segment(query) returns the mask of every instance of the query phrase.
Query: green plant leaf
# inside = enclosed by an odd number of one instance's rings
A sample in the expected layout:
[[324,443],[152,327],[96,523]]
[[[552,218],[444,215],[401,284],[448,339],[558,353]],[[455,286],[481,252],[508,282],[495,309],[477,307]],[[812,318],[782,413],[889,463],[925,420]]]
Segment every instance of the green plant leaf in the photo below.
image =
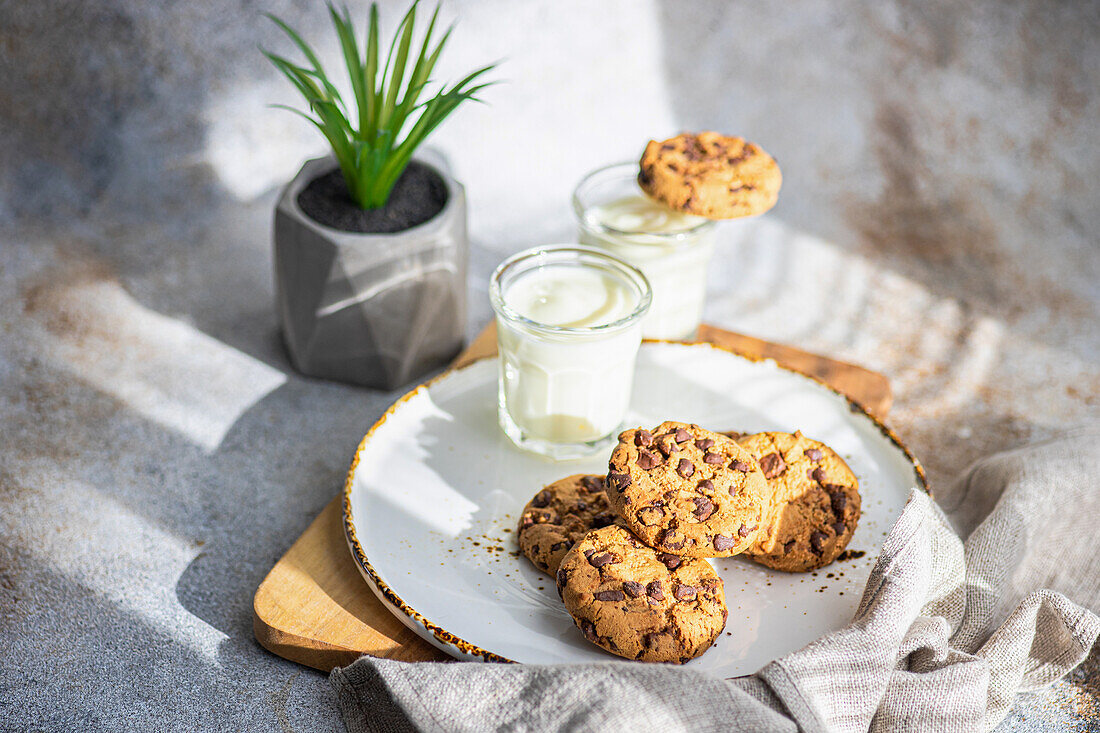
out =
[[479,68],[448,88],[445,84],[428,101],[419,101],[454,27],[450,26],[434,46],[432,42],[441,6],[436,5],[423,37],[414,46],[417,0],[413,1],[393,35],[383,70],[379,73],[381,40],[378,4],[372,1],[367,21],[365,55],[361,57],[348,9],[327,4],[355,98],[356,124],[351,124],[350,108],[325,72],[314,49],[281,19],[267,14],[291,40],[313,68],[300,65],[274,53],[260,49],[306,100],[312,115],[284,105],[273,106],[289,110],[309,121],[326,138],[338,163],[352,199],[363,208],[382,207],[420,144],[464,101],[482,102],[477,93],[496,82],[474,83],[497,64]]
[[321,80],[325,89],[325,93],[312,81],[317,78],[316,73],[308,69],[299,66],[280,56],[260,49],[279,71],[284,74],[308,101],[315,98],[331,99],[342,106],[343,102],[338,93],[326,80]]
[[446,41],[450,34],[453,26],[447,31],[433,53],[428,56],[432,36],[441,6],[437,4],[424,36],[421,40],[421,49],[412,71],[405,91],[389,122],[395,133],[395,137],[399,136],[409,115],[416,109],[416,103],[422,90],[427,86],[430,74]]
[[319,75],[325,76],[321,63],[310,45],[303,40],[297,33],[278,17],[270,13],[264,13],[264,15],[274,22],[298,47],[310,62]]
[[367,103],[365,109],[360,109],[359,123],[361,140],[373,140],[377,130],[377,115],[376,111],[378,95],[377,85],[379,34],[379,18],[377,2],[372,2],[369,15],[367,35],[367,47],[363,75],[363,81]]
[[299,116],[316,127],[328,141],[336,158],[353,200],[357,200],[357,192],[359,188],[357,177],[357,168],[353,150],[348,143],[347,138],[323,123],[299,110],[290,106],[274,103],[271,107],[287,110]]
[[304,74],[302,69],[285,59],[273,54],[267,54],[268,58],[285,77],[296,87],[307,103],[314,99],[322,96],[321,91],[308,75]]
[[333,4],[329,3],[328,10],[338,37],[344,59],[345,65],[352,87],[360,120],[364,117],[364,112],[367,108],[367,98],[364,85],[364,72],[355,35],[351,24],[349,12],[345,6],[342,17],[338,12]]
[[400,91],[415,24],[415,13],[418,0],[412,4],[402,21],[395,39],[399,38],[396,56],[393,61],[393,65],[391,75],[388,81],[386,95],[379,124],[385,127],[392,116],[397,102],[397,96]]

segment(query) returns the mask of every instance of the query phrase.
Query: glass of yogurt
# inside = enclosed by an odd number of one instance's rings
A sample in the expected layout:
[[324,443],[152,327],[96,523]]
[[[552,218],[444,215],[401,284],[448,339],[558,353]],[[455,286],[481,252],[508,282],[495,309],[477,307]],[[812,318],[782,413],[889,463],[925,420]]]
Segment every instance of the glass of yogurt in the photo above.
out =
[[580,242],[607,252],[635,266],[645,274],[652,289],[652,306],[643,323],[642,330],[644,338],[679,340],[693,338],[700,324],[706,291],[707,273],[714,247],[717,222],[675,210],[647,196],[637,184],[638,163],[621,163],[597,169],[581,180],[573,195],[573,207],[578,222]]
[[631,395],[635,359],[640,345],[642,320],[650,307],[651,289],[644,275],[637,269],[601,251],[571,245],[554,245],[524,250],[501,263],[490,281],[490,299],[496,315],[499,355],[498,415],[501,429],[517,446],[556,459],[578,458],[605,448],[621,429]]

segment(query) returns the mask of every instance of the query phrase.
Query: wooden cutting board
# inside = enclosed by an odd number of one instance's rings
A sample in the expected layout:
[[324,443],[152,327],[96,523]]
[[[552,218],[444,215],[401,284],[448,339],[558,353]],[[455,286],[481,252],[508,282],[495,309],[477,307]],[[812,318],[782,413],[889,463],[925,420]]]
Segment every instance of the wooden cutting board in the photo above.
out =
[[[254,634],[261,645],[277,655],[326,672],[350,663],[363,654],[408,661],[441,660],[450,658],[420,638],[379,602],[356,568],[344,537],[339,495],[333,499],[267,575],[254,596]],[[703,325],[697,339],[726,347],[750,357],[775,359],[779,364],[812,375],[852,398],[877,417],[884,418],[893,400],[887,377],[863,368],[785,346]],[[453,364],[457,367],[496,352],[495,329],[491,323]]]

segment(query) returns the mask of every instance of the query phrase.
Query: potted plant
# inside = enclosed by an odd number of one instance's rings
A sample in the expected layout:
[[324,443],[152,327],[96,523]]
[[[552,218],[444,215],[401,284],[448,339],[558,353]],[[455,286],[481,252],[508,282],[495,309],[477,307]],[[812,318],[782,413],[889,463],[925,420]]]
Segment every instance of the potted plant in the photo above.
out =
[[281,19],[268,14],[305,57],[304,66],[268,51],[263,52],[307,100],[308,113],[278,104],[300,115],[318,128],[331,147],[331,155],[306,162],[277,200],[274,223],[274,253],[277,311],[293,366],[305,374],[391,390],[450,360],[461,348],[464,340],[467,244],[464,188],[441,167],[416,152],[419,146],[447,116],[489,84],[477,82],[493,65],[474,71],[453,86],[444,86],[422,101],[451,28],[432,46],[439,6],[418,45],[413,44],[417,5],[415,1],[397,28],[385,59],[380,58],[378,6],[372,3],[362,53],[347,10],[328,6],[354,97],[346,101],[326,73],[312,47]]

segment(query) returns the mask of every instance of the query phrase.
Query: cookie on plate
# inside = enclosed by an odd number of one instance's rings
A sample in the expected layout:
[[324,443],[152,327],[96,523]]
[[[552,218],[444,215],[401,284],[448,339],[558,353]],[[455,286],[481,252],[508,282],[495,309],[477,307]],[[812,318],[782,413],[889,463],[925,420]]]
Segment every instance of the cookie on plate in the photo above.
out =
[[752,545],[770,506],[770,491],[760,469],[749,453],[733,439],[692,424],[666,421],[652,430],[638,428],[622,432],[610,458],[607,494],[611,506],[629,528],[648,545],[665,552],[692,557],[722,557],[736,555]]
[[644,545],[625,528],[615,525],[590,532],[564,556],[557,574],[557,586],[566,608],[586,639],[612,653],[626,658],[650,662],[684,663],[706,651],[724,628],[728,613],[725,603],[722,580],[706,560],[680,557],[659,552]]
[[525,506],[519,522],[517,538],[522,552],[537,568],[553,576],[566,552],[589,531],[609,525],[616,521],[605,494],[604,476],[577,474],[559,480],[543,488]]
[[773,503],[763,530],[745,554],[756,562],[780,570],[791,572],[810,571],[831,563],[845,549],[857,526],[861,505],[857,478],[841,457],[825,444],[797,433],[763,432],[741,438],[738,442],[748,450],[759,464],[773,492]]
[[764,213],[775,205],[782,182],[781,172],[775,160],[758,146],[740,137],[725,136],[714,132],[703,132],[698,134],[684,133],[664,141],[650,141],[641,157],[638,183],[647,194],[675,209],[712,219],[729,219]]

